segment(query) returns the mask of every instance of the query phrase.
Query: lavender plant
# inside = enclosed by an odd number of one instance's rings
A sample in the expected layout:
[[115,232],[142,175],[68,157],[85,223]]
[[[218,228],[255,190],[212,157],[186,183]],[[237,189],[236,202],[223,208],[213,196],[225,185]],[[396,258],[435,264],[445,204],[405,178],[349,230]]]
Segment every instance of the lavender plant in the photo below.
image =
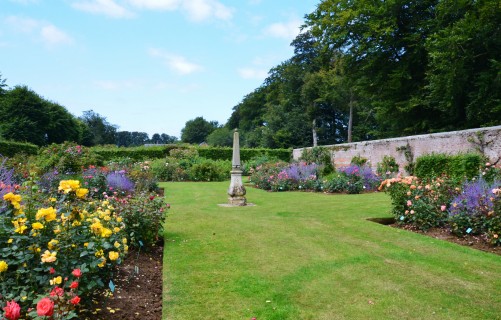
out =
[[501,213],[495,211],[495,205],[496,195],[491,191],[501,185],[501,181],[496,180],[491,183],[486,182],[484,178],[481,177],[475,180],[464,182],[461,193],[452,199],[449,211],[449,214],[452,232],[458,235],[473,234],[479,234],[486,233],[493,223],[493,219]]
[[134,190],[135,185],[126,175],[124,169],[119,171],[114,171],[109,173],[106,177],[106,181],[108,190],[113,192],[132,193]]
[[12,169],[7,168],[5,164],[7,160],[7,158],[2,158],[2,160],[0,164],[0,196],[2,199],[4,195],[12,191],[15,187],[14,174],[14,170]]

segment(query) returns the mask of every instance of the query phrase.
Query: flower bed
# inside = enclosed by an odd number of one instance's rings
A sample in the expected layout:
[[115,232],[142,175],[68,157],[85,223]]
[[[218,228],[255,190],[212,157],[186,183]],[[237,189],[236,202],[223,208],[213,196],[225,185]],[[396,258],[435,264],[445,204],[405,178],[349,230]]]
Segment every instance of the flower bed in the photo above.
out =
[[[8,179],[13,173],[2,166],[4,190],[0,210],[0,307],[4,310],[0,314],[7,319],[76,319],[82,305],[90,305],[90,297],[105,288],[113,287],[114,274],[128,253],[129,245],[146,249],[156,242],[168,207],[163,199],[144,189],[133,188],[135,183],[126,176],[126,171],[109,171],[104,180],[98,177],[101,173],[93,175],[84,174],[82,180],[61,180],[54,190],[54,173],[46,184],[40,182],[36,173],[31,173],[21,184],[16,185]],[[105,181],[102,186],[91,185],[97,181]]]
[[476,236],[493,246],[501,245],[501,181],[499,177],[500,169],[487,164],[482,175],[471,180],[461,181],[449,179],[445,177],[433,179],[420,179],[411,176],[403,178],[394,178],[383,181],[379,189],[388,193],[392,200],[392,211],[398,224],[408,226],[425,231],[432,228],[443,228],[459,237],[468,236]]

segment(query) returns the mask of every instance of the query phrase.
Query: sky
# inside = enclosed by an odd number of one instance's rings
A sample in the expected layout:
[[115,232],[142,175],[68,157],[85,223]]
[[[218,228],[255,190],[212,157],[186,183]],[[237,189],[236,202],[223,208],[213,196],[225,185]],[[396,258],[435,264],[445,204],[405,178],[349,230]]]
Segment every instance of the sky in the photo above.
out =
[[221,124],[226,123],[234,107],[247,95],[263,83],[269,70],[294,55],[290,43],[300,31],[305,15],[313,11],[320,0],[58,0],[0,0],[0,74],[8,86],[25,85],[46,99],[60,104],[77,117],[90,109],[106,118],[109,123],[117,125],[119,131],[136,131],[148,133],[150,137],[155,133],[165,133],[178,138],[187,121],[202,116],[208,121],[217,121]]

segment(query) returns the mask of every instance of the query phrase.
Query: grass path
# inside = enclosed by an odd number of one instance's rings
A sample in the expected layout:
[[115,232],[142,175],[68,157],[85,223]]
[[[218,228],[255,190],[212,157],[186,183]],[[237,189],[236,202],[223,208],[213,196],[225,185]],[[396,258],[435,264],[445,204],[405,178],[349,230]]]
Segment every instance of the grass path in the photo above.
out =
[[247,199],[257,206],[238,208],[223,208],[216,205],[227,202],[226,190],[230,183],[165,183],[167,201],[172,205],[166,226],[164,260],[164,319],[268,319],[501,319],[501,257],[367,221],[367,218],[388,216],[390,202],[386,194],[342,195],[328,195],[312,193],[271,193],[251,188],[247,188]]

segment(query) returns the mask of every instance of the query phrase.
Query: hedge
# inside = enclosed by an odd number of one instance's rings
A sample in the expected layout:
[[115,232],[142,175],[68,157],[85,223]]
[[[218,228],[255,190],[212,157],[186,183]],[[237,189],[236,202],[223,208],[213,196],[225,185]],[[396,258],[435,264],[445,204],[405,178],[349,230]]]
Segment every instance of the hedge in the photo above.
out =
[[171,144],[167,145],[155,146],[147,147],[143,146],[139,147],[126,147],[106,146],[102,146],[92,147],[91,149],[102,157],[104,161],[108,161],[120,158],[129,158],[135,161],[141,161],[151,159],[163,158],[169,155],[170,150],[180,148],[187,148],[186,146]]
[[[277,158],[283,161],[290,162],[292,155],[292,149],[274,149],[256,148],[252,149],[248,148],[244,148],[240,150],[240,157],[241,161],[247,161],[255,157],[265,155],[273,158]],[[209,159],[216,160],[231,160],[233,151],[232,148],[226,147],[203,147],[198,149],[199,156]]]
[[485,160],[482,155],[475,153],[469,153],[453,155],[441,154],[434,153],[432,154],[424,155],[417,158],[414,173],[418,178],[430,178],[437,177],[441,175],[446,175],[452,178],[456,178],[461,179],[466,177],[468,179],[478,176],[481,167]]
[[[195,147],[187,145],[170,144],[168,145],[145,147],[125,147],[105,146],[93,147],[92,150],[101,156],[105,162],[106,161],[121,158],[130,158],[136,161],[140,161],[148,159],[154,159],[163,158],[169,155],[171,150],[178,149],[195,148],[198,152],[199,156],[205,158],[215,160],[232,160],[232,148],[224,147]],[[292,153],[292,149],[267,149],[263,148],[249,149],[244,148],[240,150],[240,155],[241,161],[246,161],[258,156],[265,155],[279,159],[287,162],[291,160]]]
[[36,145],[29,143],[25,143],[10,141],[0,140],[0,155],[1,155],[5,157],[11,157],[17,154],[35,155],[37,154],[39,149]]

